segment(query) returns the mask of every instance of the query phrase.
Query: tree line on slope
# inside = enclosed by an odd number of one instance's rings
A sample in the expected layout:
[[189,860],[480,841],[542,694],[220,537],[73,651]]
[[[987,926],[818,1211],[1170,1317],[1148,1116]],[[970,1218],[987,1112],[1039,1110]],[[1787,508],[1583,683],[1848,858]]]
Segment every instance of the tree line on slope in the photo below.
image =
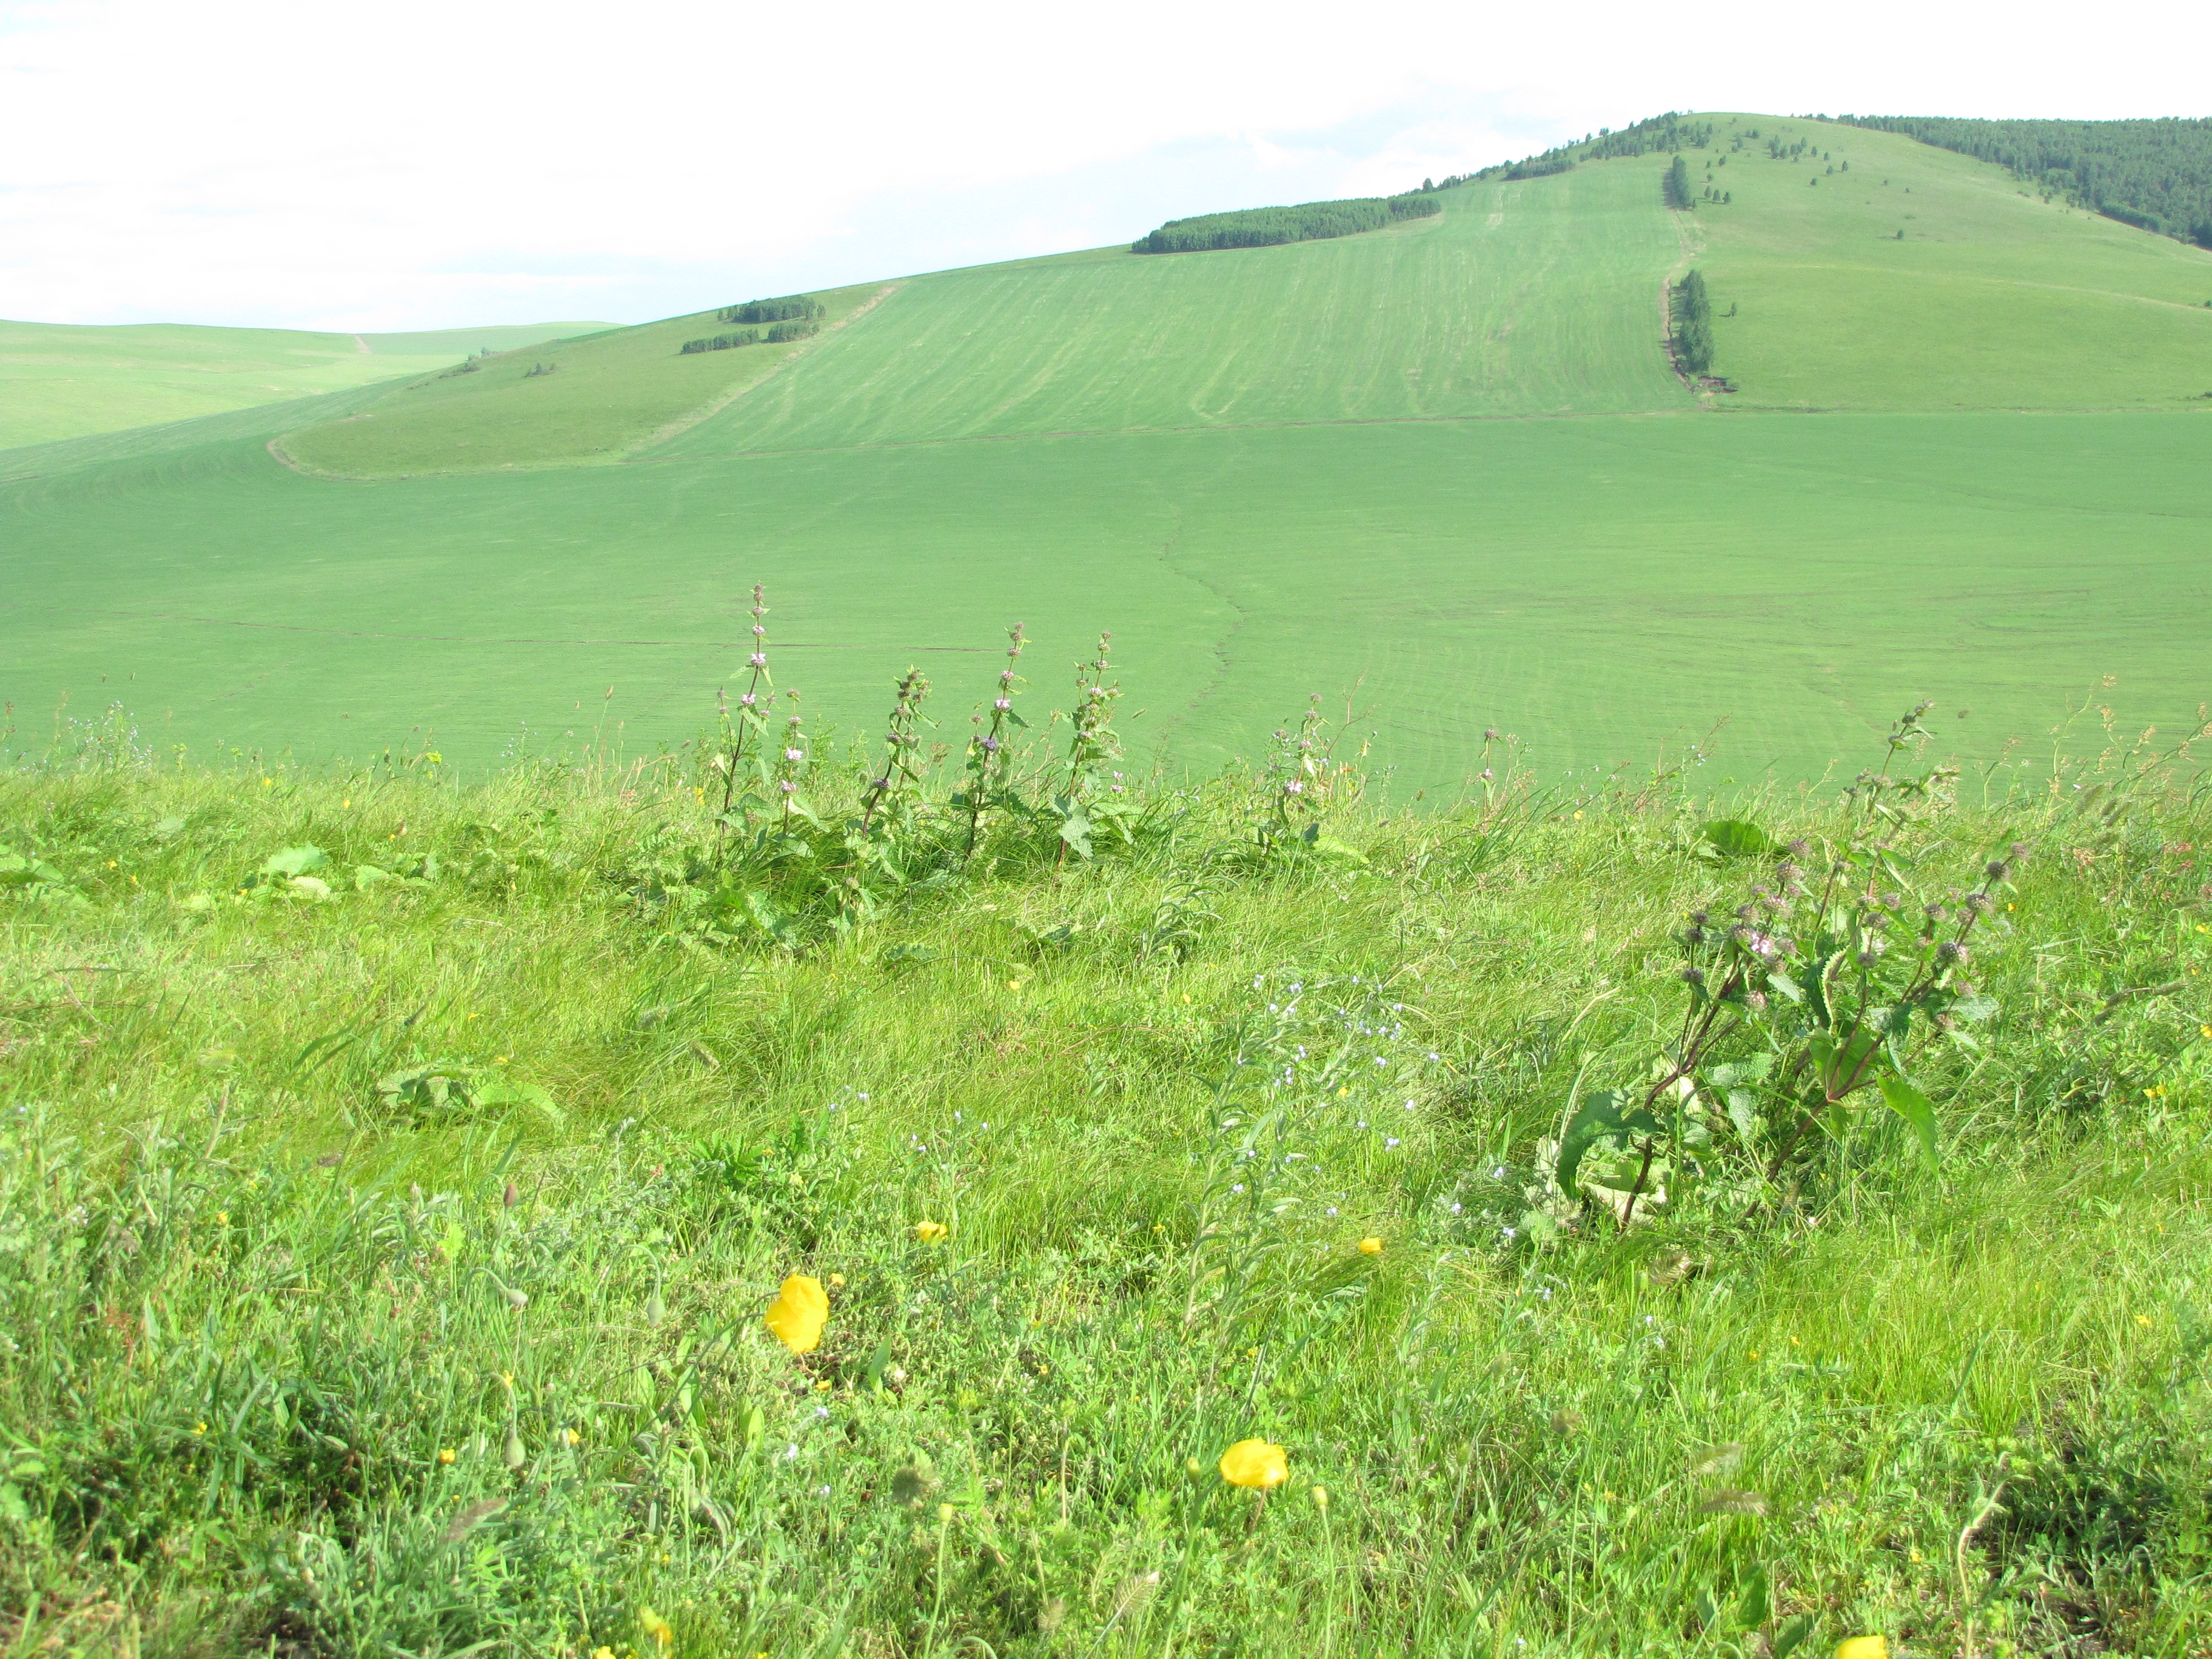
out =
[[1671,291],[1669,309],[1672,325],[1672,348],[1678,368],[1684,374],[1694,378],[1707,375],[1711,369],[1714,353],[1710,298],[1702,272],[1692,268]]
[[826,307],[821,301],[809,295],[796,295],[775,298],[757,300],[717,310],[716,319],[719,322],[746,324],[770,324],[788,320],[817,320],[826,314]]
[[1715,131],[1713,123],[1691,120],[1677,112],[1668,112],[1619,130],[1603,128],[1585,138],[1517,161],[1450,177],[1433,185],[1425,179],[1423,189],[1443,190],[1471,182],[1502,182],[1548,176],[1569,171],[1579,161],[1626,157],[1709,147]]
[[776,299],[756,301],[717,310],[717,321],[767,323],[767,328],[751,327],[686,341],[680,348],[679,356],[739,348],[759,343],[781,343],[810,338],[819,332],[819,320],[827,308],[811,295],[793,295]]
[[2212,118],[2172,118],[2085,121],[1843,115],[1840,123],[1908,136],[1921,142],[2006,167],[2017,177],[2038,185],[2046,198],[2057,197],[2122,222],[2212,248]]
[[1437,215],[1442,205],[1431,195],[1416,191],[1389,198],[1350,198],[1225,212],[1170,221],[1131,245],[1133,253],[1153,254],[1272,246],[1351,235],[1382,228],[1399,222]]

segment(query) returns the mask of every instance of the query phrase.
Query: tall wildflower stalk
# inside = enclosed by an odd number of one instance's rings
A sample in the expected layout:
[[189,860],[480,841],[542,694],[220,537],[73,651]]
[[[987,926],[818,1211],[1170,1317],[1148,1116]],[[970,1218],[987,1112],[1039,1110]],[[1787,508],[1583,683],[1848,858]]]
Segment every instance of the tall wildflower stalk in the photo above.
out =
[[918,754],[921,739],[916,728],[921,722],[921,708],[930,684],[920,670],[912,668],[897,682],[895,705],[889,720],[885,742],[886,753],[881,773],[870,782],[863,804],[860,832],[868,835],[878,811],[888,799],[908,795],[920,788],[923,778]]
[[1006,667],[1000,672],[987,727],[980,708],[973,718],[978,729],[969,738],[966,764],[968,777],[964,802],[968,816],[961,861],[963,868],[973,857],[985,811],[1005,790],[1011,759],[1007,737],[1010,728],[1025,728],[1026,724],[1014,710],[1013,699],[1021,683],[1016,666],[1026,644],[1022,623],[1010,629]]
[[772,695],[773,683],[769,672],[766,644],[764,587],[757,582],[753,590],[750,680],[734,715],[724,706],[725,727],[730,735],[728,751],[722,760],[726,784],[717,823],[716,858],[718,866],[724,857],[736,782],[749,733],[756,738],[756,748],[767,724],[760,703],[763,695]]
[[794,815],[811,823],[812,814],[800,793],[800,779],[805,771],[808,757],[803,734],[803,717],[798,709],[799,692],[795,689],[786,693],[793,706],[781,734],[781,748],[774,763],[774,785],[781,803],[780,832],[788,836]]
[[1121,696],[1119,684],[1109,680],[1111,632],[1102,632],[1096,657],[1077,665],[1077,701],[1071,715],[1072,728],[1065,787],[1053,802],[1061,818],[1055,865],[1063,864],[1070,849],[1086,859],[1092,854],[1091,836],[1101,824],[1122,831],[1127,811],[1114,798],[1124,793],[1112,763],[1121,758],[1121,747],[1112,724],[1113,703]]

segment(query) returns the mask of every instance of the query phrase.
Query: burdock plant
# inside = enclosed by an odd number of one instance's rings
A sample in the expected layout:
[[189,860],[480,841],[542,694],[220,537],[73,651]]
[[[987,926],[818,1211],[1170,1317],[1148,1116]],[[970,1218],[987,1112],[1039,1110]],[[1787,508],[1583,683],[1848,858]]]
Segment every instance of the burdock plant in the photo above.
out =
[[1101,632],[1097,657],[1077,665],[1077,701],[1070,717],[1072,728],[1064,787],[1052,799],[1060,820],[1055,863],[1063,862],[1069,850],[1087,860],[1093,853],[1093,834],[1103,826],[1127,837],[1128,807],[1114,763],[1123,757],[1119,740],[1112,725],[1112,705],[1121,694],[1118,683],[1109,681],[1110,632]]
[[[1856,810],[1840,842],[1826,845],[1809,874],[1813,848],[1802,839],[1778,844],[1748,820],[1718,820],[1701,826],[1698,848],[1707,856],[1765,866],[1731,913],[1695,909],[1677,939],[1686,1005],[1674,1038],[1655,1060],[1648,1083],[1585,1096],[1563,1135],[1555,1173],[1563,1189],[1605,1198],[1626,1227],[1642,1205],[1664,1201],[1659,1182],[1671,1177],[1679,1188],[1735,1157],[1773,1183],[1815,1130],[1838,1145],[1854,1131],[1856,1106],[1876,1098],[1911,1126],[1931,1165],[1940,1154],[1936,1108],[1911,1076],[1913,1054],[1932,1036],[1972,1046],[1964,1027],[1996,1012],[1968,975],[1981,936],[1998,926],[1996,896],[2028,850],[2021,842],[1984,860],[1966,883],[1948,880],[1933,866],[1941,846],[1915,852],[1899,838],[1917,809],[1941,803],[1950,768],[1900,779],[1890,774],[1896,757],[1927,741],[1924,703],[1897,722],[1883,769],[1860,775],[1847,793]],[[1584,1175],[1593,1152],[1612,1153],[1596,1177]]]
[[954,805],[966,809],[967,823],[961,859],[963,868],[974,854],[985,811],[1005,795],[1011,763],[1010,732],[1027,727],[1012,704],[1022,681],[1015,669],[1025,645],[1023,625],[1018,623],[1010,630],[1006,666],[1000,673],[988,724],[980,708],[972,718],[976,729],[969,742],[966,761],[967,779],[964,790],[954,798]]
[[757,752],[767,726],[762,699],[772,694],[773,684],[769,673],[766,645],[764,588],[757,582],[753,589],[750,678],[734,714],[724,704],[723,721],[727,749],[714,762],[724,775],[724,789],[717,822],[716,854],[718,864],[723,855],[734,799],[735,786],[749,737]]
[[913,840],[921,812],[925,772],[921,756],[921,705],[930,686],[921,671],[910,668],[896,684],[895,704],[889,720],[880,769],[865,787],[859,818],[848,822],[842,841],[846,855],[838,899],[840,926],[872,915],[875,905],[869,884],[872,875],[880,874],[896,888],[908,879],[901,849]]

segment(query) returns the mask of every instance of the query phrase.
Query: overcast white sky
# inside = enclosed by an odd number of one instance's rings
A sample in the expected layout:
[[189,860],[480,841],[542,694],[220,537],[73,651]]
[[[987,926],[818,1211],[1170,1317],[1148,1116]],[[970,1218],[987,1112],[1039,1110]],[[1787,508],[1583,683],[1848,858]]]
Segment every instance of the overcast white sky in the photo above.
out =
[[2203,74],[2212,35],[2202,5],[1970,6],[1956,0],[1704,9],[1597,0],[1237,5],[1186,0],[751,6],[660,0],[594,6],[442,0],[0,0],[0,317],[71,322],[174,321],[371,330],[544,320],[647,320],[752,296],[1127,240],[1169,216],[1238,206],[1394,190],[1672,108],[2105,117],[2212,113]]

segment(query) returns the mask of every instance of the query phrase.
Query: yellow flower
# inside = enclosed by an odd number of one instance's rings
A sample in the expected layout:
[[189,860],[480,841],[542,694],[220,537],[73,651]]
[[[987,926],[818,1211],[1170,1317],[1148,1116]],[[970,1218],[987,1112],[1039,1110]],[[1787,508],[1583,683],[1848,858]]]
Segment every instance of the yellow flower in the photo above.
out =
[[227,1211],[218,1211],[216,1218],[219,1225],[228,1226],[229,1223],[229,1218]]
[[948,1229],[943,1224],[931,1220],[924,1220],[915,1224],[913,1231],[917,1240],[925,1243],[939,1242],[946,1237]]
[[770,1304],[764,1316],[768,1328],[793,1354],[805,1354],[817,1348],[828,1311],[827,1294],[820,1281],[810,1275],[794,1274],[786,1278],[775,1301]]
[[835,1288],[843,1288],[846,1284],[846,1279],[842,1273],[834,1273],[830,1276],[829,1284]]
[[1361,1253],[1371,1255],[1380,1255],[1383,1249],[1383,1243],[1380,1237],[1371,1236],[1360,1239],[1358,1248]]
[[1885,1637],[1879,1633],[1848,1638],[1840,1643],[1835,1650],[1834,1659],[1889,1659]]
[[640,1626],[656,1644],[665,1650],[673,1644],[673,1632],[668,1622],[648,1607],[641,1606],[638,1616]]
[[1264,1492],[1282,1484],[1289,1477],[1285,1448],[1255,1437],[1236,1443],[1223,1454],[1218,1465],[1221,1478],[1232,1486]]
[[2139,1314],[2136,1317],[2136,1322],[2139,1326],[2148,1328],[2152,1325],[2153,1322],[2149,1316]]
[[567,1445],[572,1448],[580,1444],[580,1435],[571,1427],[562,1430],[562,1437]]
[[500,1380],[506,1389],[511,1393],[514,1387],[514,1380],[512,1372],[501,1371],[499,1375]]
[[455,1462],[457,1454],[453,1449],[442,1449],[438,1455],[438,1460],[441,1464],[450,1465]]
[[207,1431],[207,1425],[204,1420],[197,1422],[192,1432],[196,1436],[204,1436]]
[[617,1659],[611,1648],[602,1646],[593,1650],[592,1659]]
[[1311,1488],[1311,1498],[1316,1508],[1326,1510],[1329,1504],[1329,1495],[1325,1486],[1316,1485]]

